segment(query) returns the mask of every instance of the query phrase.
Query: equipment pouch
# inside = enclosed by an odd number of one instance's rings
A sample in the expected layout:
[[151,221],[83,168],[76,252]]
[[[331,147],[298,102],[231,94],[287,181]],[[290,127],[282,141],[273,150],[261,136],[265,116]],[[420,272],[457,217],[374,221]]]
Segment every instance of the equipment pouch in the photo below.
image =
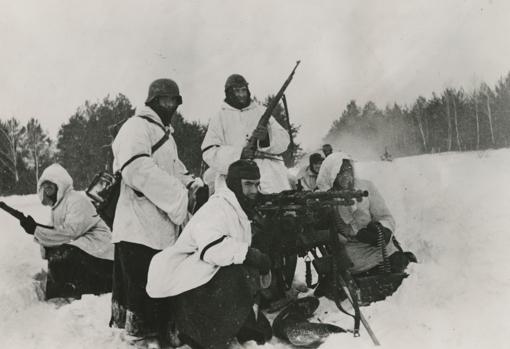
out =
[[[160,127],[164,133],[161,139],[151,147],[151,154],[136,154],[123,164],[119,171],[114,174],[113,175],[105,171],[101,172],[96,175],[86,191],[86,195],[91,198],[99,215],[111,229],[112,229],[117,203],[119,198],[122,178],[122,170],[132,162],[140,157],[149,157],[163,145],[169,138],[170,132],[157,122],[144,115],[138,115],[143,119]],[[144,194],[133,189],[135,193],[138,197],[142,197]]]
[[104,171],[96,175],[86,191],[86,195],[92,199],[93,204],[94,204],[99,215],[112,230],[113,221],[115,216],[115,211],[120,193],[121,175],[119,171],[113,175]]

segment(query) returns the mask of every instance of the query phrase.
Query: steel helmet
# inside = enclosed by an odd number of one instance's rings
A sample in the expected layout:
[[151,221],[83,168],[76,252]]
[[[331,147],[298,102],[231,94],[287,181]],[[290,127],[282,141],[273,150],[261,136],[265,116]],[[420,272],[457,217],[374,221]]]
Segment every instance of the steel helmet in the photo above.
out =
[[182,103],[182,98],[179,91],[178,85],[172,80],[163,78],[164,79],[158,79],[152,82],[149,87],[148,96],[145,102],[146,105],[150,103],[154,98],[163,96],[176,97],[181,105]]
[[231,74],[227,79],[225,85],[225,91],[226,91],[231,87],[237,87],[248,86],[248,83],[242,75],[238,74]]

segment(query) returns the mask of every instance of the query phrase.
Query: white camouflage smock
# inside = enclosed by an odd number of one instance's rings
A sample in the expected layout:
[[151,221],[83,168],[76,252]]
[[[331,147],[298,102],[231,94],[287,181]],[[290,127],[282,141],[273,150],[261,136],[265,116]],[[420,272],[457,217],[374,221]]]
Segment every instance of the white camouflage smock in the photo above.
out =
[[[346,250],[354,265],[351,271],[355,273],[366,271],[378,265],[383,261],[381,249],[365,243],[360,242],[352,238],[359,230],[366,227],[370,221],[378,221],[385,227],[394,232],[396,227],[395,221],[386,204],[382,196],[371,181],[356,178],[356,172],[355,165],[350,156],[341,152],[337,152],[328,156],[323,162],[317,178],[317,185],[319,190],[328,190],[332,187],[336,177],[340,169],[343,159],[349,159],[353,165],[355,180],[354,185],[355,189],[364,190],[368,191],[369,196],[351,206],[339,206],[338,210],[342,219],[351,227],[351,237],[346,245]],[[387,257],[398,251],[391,240],[386,246]]]
[[111,241],[111,233],[107,225],[98,215],[95,208],[91,202],[84,194],[73,190],[73,183],[72,179],[66,170],[60,164],[53,164],[46,168],[43,172],[38,182],[38,195],[42,202],[42,193],[41,184],[46,181],[53,183],[57,186],[57,199],[51,210],[51,223],[54,228],[49,228],[37,226],[34,235],[35,240],[42,246],[47,247],[54,247],[66,244],[72,245],[95,257],[104,259],[113,260],[113,245]]
[[[233,161],[240,160],[242,149],[247,145],[247,141],[256,127],[261,116],[266,110],[256,102],[252,102],[249,106],[241,110],[235,108],[223,101],[221,109],[217,115],[211,119],[202,145],[203,157],[204,161],[220,175],[215,186],[222,186],[229,166]],[[271,117],[269,121],[268,129],[270,146],[266,147],[258,147],[259,150],[275,155],[282,160],[262,159],[254,159],[259,167],[261,175],[260,187],[262,193],[272,193],[290,189],[287,170],[280,155],[287,149],[290,141],[288,132]]]
[[242,264],[245,258],[252,239],[250,221],[237,200],[234,193],[224,186],[223,188],[217,190],[192,218],[186,226],[175,244],[156,254],[153,258],[150,265],[146,290],[149,296],[156,298],[174,296],[203,285],[211,280],[220,267],[235,264]]
[[[138,158],[123,169],[121,189],[113,225],[113,243],[123,241],[140,244],[154,249],[161,250],[174,243],[177,237],[179,225],[183,223],[187,216],[188,196],[186,186],[194,179],[188,174],[184,165],[179,159],[175,142],[171,134],[166,142],[151,155],[151,147],[159,141],[164,135],[163,126],[158,116],[151,110],[147,108],[139,114],[151,118],[155,123],[149,122],[140,117],[132,117],[126,121],[119,131],[112,145],[114,160],[113,168],[116,172],[132,157],[141,154],[150,155]],[[135,190],[142,194],[137,194]]]

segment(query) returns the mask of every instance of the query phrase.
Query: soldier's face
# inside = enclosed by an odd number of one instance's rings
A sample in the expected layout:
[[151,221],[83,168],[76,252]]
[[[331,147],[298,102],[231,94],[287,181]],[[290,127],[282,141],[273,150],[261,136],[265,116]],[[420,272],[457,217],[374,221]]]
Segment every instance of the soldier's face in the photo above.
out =
[[242,87],[233,87],[232,90],[235,97],[240,103],[244,104],[249,101],[248,100],[249,96],[249,92],[248,87],[244,86],[240,86]]
[[354,187],[354,177],[351,173],[345,172],[343,173],[338,175],[337,177],[337,181],[341,190],[352,190]]
[[323,162],[317,162],[319,163],[315,163],[311,166],[313,167],[313,171],[316,173],[318,173],[321,167],[322,163]]
[[57,185],[51,182],[46,181],[41,184],[41,189],[43,193],[43,195],[42,204],[46,206],[53,206],[56,200],[58,188]]
[[252,200],[255,200],[257,196],[259,193],[260,180],[255,180],[241,179],[241,185],[242,187],[243,195]]
[[354,170],[350,161],[346,160],[344,160],[341,167],[336,179],[336,181],[340,190],[352,190],[354,187]]
[[162,120],[165,125],[169,125],[172,117],[176,111],[179,105],[181,104],[179,100],[175,98],[167,96],[161,96],[163,97],[159,97],[159,105],[163,112],[162,119]]
[[168,112],[172,114],[176,111],[180,103],[179,102],[176,98],[173,98],[168,96],[164,96],[159,99],[161,107],[165,109]]
[[326,157],[332,153],[332,148],[329,146],[330,147],[326,146],[322,148],[323,152],[324,153]]

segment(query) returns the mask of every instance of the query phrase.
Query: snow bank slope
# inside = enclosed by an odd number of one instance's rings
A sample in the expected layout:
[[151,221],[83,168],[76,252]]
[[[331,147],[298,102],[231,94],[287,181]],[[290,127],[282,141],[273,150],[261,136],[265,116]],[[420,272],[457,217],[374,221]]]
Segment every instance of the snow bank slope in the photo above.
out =
[[[510,327],[510,255],[508,251],[510,247],[510,150],[500,150],[481,153],[448,154],[432,155],[398,159],[392,162],[381,162],[360,164],[362,174],[377,183],[398,223],[397,236],[404,246],[416,253],[421,263],[412,267],[412,274],[394,296],[382,303],[377,303],[364,310],[383,347],[396,348],[478,348],[483,347],[508,348],[506,341]],[[341,344],[349,345],[349,348],[370,347],[370,342],[366,333],[361,340],[336,336],[328,341],[322,348],[334,348]]]
[[[477,348],[484,347],[505,348],[510,324],[510,246],[510,149],[490,152],[430,155],[398,159],[392,162],[360,163],[360,174],[376,183],[394,214],[398,224],[397,235],[404,247],[415,252],[422,263],[411,267],[411,275],[393,297],[363,309],[364,313],[383,346],[389,348]],[[2,240],[0,247],[0,310],[4,316],[0,322],[0,347],[47,348],[123,348],[128,346],[121,341],[117,332],[107,327],[109,312],[109,295],[99,297],[87,296],[81,300],[57,309],[54,305],[39,302],[35,295],[32,278],[44,265],[39,256],[38,248],[11,217],[0,211]],[[367,334],[363,331],[359,339],[343,334],[333,336],[320,348],[369,348],[373,346]],[[39,205],[35,196],[5,198],[7,202],[45,222],[48,212]],[[318,318],[348,327],[352,326],[351,320],[337,311],[332,302],[322,300]],[[283,344],[274,340],[264,348],[285,348]],[[247,344],[245,348],[255,348],[255,344]]]

